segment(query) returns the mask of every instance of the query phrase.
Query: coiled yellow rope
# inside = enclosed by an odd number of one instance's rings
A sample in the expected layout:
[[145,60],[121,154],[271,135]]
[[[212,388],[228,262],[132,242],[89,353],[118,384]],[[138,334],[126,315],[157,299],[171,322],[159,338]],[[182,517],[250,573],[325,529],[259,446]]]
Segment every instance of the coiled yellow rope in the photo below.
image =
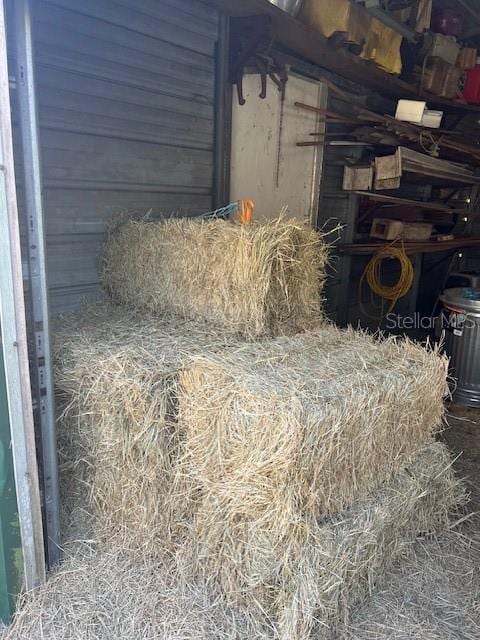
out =
[[[406,253],[402,242],[402,247],[397,247],[392,244],[382,248],[371,258],[364,271],[360,280],[359,289],[359,297],[361,309],[363,314],[373,319],[381,321],[392,311],[399,299],[403,297],[409,292],[413,285],[414,279],[414,270],[412,262]],[[383,261],[387,259],[396,259],[400,264],[401,270],[399,278],[396,284],[390,286],[382,284],[381,277],[381,269]],[[362,289],[366,280],[371,292],[372,305],[375,306],[374,301],[374,295],[381,298],[380,316],[374,316],[368,313],[365,309],[362,300]],[[385,301],[391,301],[388,310],[384,312],[384,305]]]

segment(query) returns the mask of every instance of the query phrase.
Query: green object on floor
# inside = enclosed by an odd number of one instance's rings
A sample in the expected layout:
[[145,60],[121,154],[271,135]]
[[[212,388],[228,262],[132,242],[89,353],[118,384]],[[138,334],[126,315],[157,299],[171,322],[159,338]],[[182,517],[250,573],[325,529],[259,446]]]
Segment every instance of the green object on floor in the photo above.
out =
[[13,465],[7,395],[2,346],[0,342],[0,619],[8,625],[14,611],[16,597],[21,588],[23,573],[23,561]]

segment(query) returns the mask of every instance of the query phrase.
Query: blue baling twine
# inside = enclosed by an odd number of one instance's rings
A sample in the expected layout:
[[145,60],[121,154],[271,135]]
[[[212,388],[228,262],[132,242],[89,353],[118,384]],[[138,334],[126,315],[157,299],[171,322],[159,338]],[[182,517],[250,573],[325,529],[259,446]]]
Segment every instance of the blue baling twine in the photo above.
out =
[[238,202],[233,202],[235,203],[231,203],[224,207],[216,210],[205,213],[200,215],[199,218],[204,219],[227,219],[238,210]]

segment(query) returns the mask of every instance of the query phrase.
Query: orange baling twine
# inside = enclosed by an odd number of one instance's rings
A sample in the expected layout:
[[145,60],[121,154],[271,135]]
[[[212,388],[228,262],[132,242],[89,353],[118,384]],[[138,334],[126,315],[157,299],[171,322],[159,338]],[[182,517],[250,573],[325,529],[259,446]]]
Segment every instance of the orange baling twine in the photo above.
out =
[[255,202],[251,199],[247,199],[243,200],[238,200],[238,218],[241,224],[249,224],[253,222],[253,213],[255,206]]

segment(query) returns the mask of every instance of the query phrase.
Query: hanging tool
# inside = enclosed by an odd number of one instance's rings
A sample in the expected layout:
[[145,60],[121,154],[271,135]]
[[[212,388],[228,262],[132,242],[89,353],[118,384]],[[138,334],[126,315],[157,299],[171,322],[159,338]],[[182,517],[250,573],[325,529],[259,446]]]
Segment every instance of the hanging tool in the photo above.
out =
[[276,187],[279,188],[280,184],[280,173],[281,157],[282,143],[283,127],[284,117],[285,95],[285,86],[283,86],[283,91],[282,89],[281,96],[280,115],[278,137],[277,149],[276,170],[276,174],[275,179]]
[[230,81],[236,85],[239,104],[244,105],[246,101],[243,94],[243,77],[247,69],[252,69],[261,76],[261,89],[259,97],[264,100],[267,95],[267,77],[271,79],[283,95],[285,86],[288,79],[288,72],[287,67],[283,62],[280,55],[273,51],[274,36],[271,22],[268,16],[253,16],[255,17],[236,18],[232,19],[232,31],[230,53]]

